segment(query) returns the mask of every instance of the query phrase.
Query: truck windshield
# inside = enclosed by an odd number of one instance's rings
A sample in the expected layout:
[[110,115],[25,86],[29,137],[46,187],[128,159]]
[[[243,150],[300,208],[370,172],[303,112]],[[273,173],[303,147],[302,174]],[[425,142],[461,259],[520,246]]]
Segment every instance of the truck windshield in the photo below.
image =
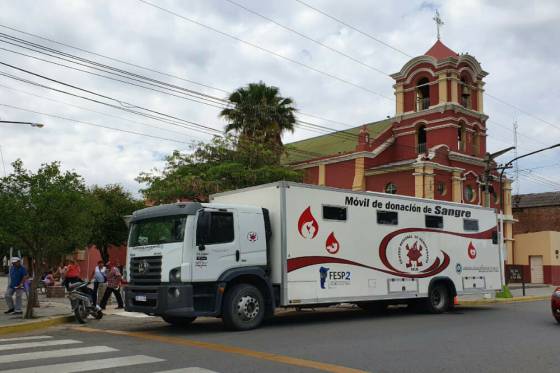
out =
[[164,216],[166,217],[161,217],[137,221],[131,224],[129,243],[129,247],[163,244],[178,242],[182,242],[184,237],[186,220],[187,216]]

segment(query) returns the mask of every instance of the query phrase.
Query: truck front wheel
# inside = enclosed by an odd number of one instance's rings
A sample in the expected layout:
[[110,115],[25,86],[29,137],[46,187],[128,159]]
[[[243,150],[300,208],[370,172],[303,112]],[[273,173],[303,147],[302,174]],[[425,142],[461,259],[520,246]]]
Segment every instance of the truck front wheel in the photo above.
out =
[[227,291],[224,298],[223,311],[223,321],[227,329],[236,330],[248,330],[256,328],[262,323],[265,315],[265,305],[264,298],[260,290],[255,286],[248,284],[237,284]]

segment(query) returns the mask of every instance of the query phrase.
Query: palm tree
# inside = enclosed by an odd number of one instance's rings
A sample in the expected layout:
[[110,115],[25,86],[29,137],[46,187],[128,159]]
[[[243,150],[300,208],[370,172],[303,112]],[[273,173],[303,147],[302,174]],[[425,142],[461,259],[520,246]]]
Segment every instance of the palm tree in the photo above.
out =
[[273,86],[268,86],[262,81],[258,83],[252,83],[245,87],[239,88],[229,96],[229,100],[233,107],[227,108],[221,111],[220,116],[225,118],[228,123],[225,129],[226,132],[235,132],[239,134],[240,140],[258,141],[282,150],[282,143],[281,136],[285,131],[289,131],[293,132],[296,120],[295,115],[295,109],[292,99],[281,97],[278,88]]

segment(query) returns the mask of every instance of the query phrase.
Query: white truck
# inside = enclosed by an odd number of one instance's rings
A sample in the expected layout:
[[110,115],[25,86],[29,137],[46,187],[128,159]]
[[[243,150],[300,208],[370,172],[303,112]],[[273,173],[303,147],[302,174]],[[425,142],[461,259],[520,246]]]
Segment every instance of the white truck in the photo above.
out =
[[393,303],[405,303],[424,307],[431,312],[440,313],[450,309],[456,295],[490,293],[501,288],[503,278],[502,257],[498,237],[499,226],[496,213],[490,209],[477,206],[372,192],[360,192],[288,182],[279,182],[213,195],[210,203],[188,202],[157,206],[136,211],[131,218],[127,263],[126,310],[160,316],[170,324],[185,325],[199,316],[221,317],[227,328],[238,330],[255,328],[278,307],[310,307],[352,303],[369,310],[379,309]]

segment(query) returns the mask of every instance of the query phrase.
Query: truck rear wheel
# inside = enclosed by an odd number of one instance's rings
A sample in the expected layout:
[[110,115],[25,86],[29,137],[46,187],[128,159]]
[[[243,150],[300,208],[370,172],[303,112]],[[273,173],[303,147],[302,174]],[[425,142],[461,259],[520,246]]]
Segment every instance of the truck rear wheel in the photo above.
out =
[[166,322],[170,324],[175,326],[184,327],[190,325],[197,318],[195,317],[172,317],[162,316],[162,319]]
[[428,312],[432,313],[437,314],[445,312],[450,308],[451,300],[449,289],[443,284],[435,284],[430,290],[425,304]]
[[262,323],[265,315],[265,305],[264,298],[260,290],[255,286],[248,284],[237,284],[227,291],[224,298],[223,311],[223,321],[226,327],[231,330],[248,330],[256,328]]

